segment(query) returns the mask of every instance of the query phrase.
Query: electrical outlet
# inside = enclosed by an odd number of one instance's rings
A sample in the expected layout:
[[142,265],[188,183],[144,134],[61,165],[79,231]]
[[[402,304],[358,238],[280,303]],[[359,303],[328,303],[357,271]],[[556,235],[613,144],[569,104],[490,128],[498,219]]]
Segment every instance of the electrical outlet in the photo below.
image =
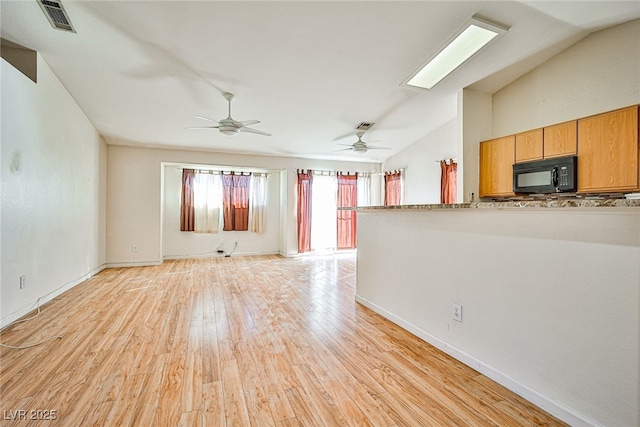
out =
[[132,252],[138,252],[139,248],[138,245],[133,245],[132,248]]
[[26,286],[26,277],[25,275],[21,275],[19,281],[19,285],[20,289],[24,289]]
[[462,322],[462,307],[461,305],[456,303],[452,303],[452,316],[453,320],[460,322]]

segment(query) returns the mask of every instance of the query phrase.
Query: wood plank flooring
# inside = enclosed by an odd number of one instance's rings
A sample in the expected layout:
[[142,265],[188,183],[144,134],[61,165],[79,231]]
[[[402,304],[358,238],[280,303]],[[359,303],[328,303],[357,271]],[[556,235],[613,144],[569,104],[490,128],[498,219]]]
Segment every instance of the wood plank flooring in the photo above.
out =
[[[355,302],[355,258],[352,254],[333,257],[283,258],[278,256],[218,258],[168,261],[159,266],[107,269],[45,305],[37,318],[10,326],[0,333],[1,343],[23,346],[57,334],[64,337],[26,350],[0,348],[0,406],[3,414],[2,425],[126,426],[493,426],[563,425],[559,420]],[[31,410],[55,411],[55,421],[33,421]],[[24,409],[27,420],[14,415]]]

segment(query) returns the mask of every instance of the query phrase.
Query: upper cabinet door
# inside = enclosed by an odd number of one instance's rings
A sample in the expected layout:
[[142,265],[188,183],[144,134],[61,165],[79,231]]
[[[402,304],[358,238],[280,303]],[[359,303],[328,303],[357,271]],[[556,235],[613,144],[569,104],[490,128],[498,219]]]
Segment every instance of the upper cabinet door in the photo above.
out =
[[514,195],[513,190],[513,166],[515,158],[515,136],[509,136],[481,142],[480,145],[480,158],[479,197],[502,197]]
[[634,191],[639,189],[639,174],[638,121],[638,105],[578,120],[578,192],[586,193],[595,192],[619,192]]
[[516,163],[543,159],[543,129],[536,129],[515,135],[515,159]]
[[573,155],[577,155],[577,120],[573,120],[573,121],[562,123],[544,128],[544,158],[549,158]]

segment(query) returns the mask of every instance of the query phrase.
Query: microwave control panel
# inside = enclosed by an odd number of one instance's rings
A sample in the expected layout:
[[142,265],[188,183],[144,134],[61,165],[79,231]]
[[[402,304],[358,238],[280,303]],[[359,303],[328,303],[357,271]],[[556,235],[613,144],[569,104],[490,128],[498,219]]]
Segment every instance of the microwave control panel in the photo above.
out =
[[566,166],[561,166],[558,170],[558,187],[562,188],[563,187],[571,186],[569,168]]

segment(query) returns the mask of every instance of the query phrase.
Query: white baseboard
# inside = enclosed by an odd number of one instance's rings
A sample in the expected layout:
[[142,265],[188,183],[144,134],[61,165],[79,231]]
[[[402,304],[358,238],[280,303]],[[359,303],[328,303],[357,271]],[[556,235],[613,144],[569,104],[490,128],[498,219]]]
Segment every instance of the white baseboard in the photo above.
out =
[[131,267],[154,266],[162,265],[162,261],[140,261],[138,262],[124,262],[110,263],[106,264],[106,268],[110,268]]
[[286,253],[281,251],[280,254],[282,256],[288,258],[296,258],[301,256],[303,255],[296,252],[288,253]]
[[[166,260],[195,259],[208,258],[220,258],[225,257],[225,254],[211,253],[205,254],[198,254],[168,255],[163,257],[163,261]],[[278,251],[257,251],[253,252],[235,252],[229,256],[231,257],[242,256],[255,256],[278,255],[282,254]]]
[[[56,297],[71,289],[77,285],[87,280],[106,268],[107,268],[107,264],[103,264],[84,275],[65,284],[43,296],[39,297],[39,305],[42,306]],[[3,329],[30,312],[36,308],[37,299],[32,303],[23,307],[16,311],[0,319],[0,329]]]
[[442,351],[505,387],[556,417],[572,426],[600,426],[600,424],[553,400],[535,391],[469,354],[432,335],[407,321],[364,298],[356,295],[355,300],[365,306]]
[[342,251],[330,252],[324,252],[318,253],[314,252],[294,253],[287,253],[279,252],[284,257],[291,258],[314,257],[320,257],[343,256],[353,256],[357,253],[356,250],[340,250]]

